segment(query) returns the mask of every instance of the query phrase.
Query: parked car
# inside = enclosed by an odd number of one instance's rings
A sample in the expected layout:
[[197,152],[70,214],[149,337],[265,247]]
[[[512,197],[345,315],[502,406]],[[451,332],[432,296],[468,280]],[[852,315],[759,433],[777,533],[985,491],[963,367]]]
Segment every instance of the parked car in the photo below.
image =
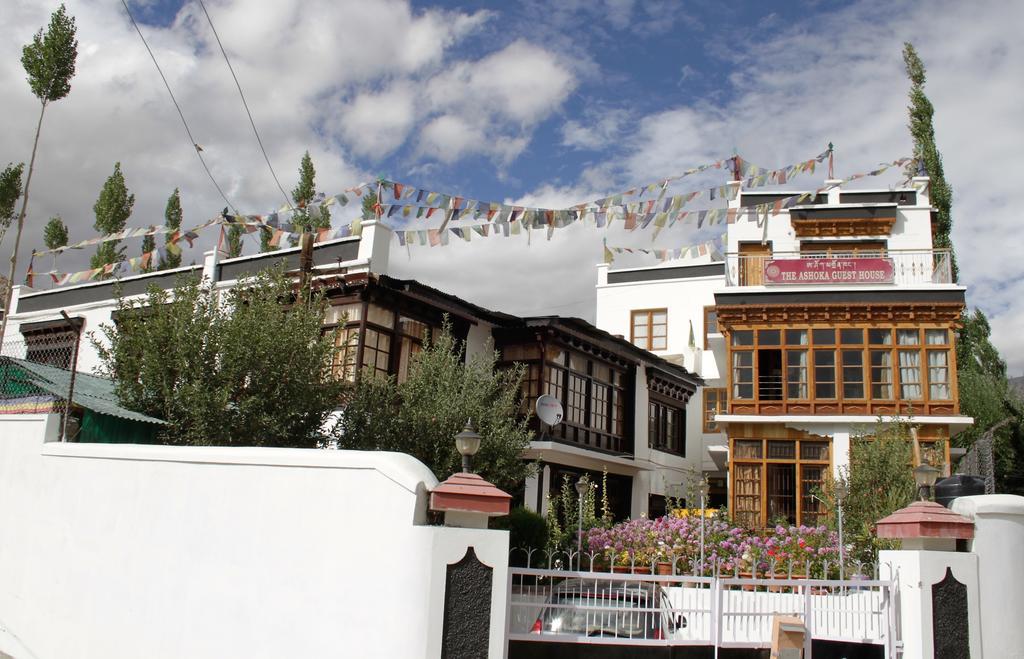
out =
[[537,634],[559,634],[657,640],[671,638],[675,631],[686,626],[686,619],[681,613],[674,612],[666,592],[662,587],[649,583],[621,581],[617,582],[606,579],[568,579],[556,585],[530,631]]

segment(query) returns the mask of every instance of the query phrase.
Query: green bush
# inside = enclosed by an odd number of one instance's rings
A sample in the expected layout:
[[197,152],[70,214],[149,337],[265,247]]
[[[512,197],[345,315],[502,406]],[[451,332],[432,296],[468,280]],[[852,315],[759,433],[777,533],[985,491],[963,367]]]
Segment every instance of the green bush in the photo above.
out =
[[510,531],[510,549],[521,548],[530,548],[543,549],[547,543],[547,525],[544,517],[537,513],[521,506],[513,509],[508,516],[496,518],[492,521],[491,528]]

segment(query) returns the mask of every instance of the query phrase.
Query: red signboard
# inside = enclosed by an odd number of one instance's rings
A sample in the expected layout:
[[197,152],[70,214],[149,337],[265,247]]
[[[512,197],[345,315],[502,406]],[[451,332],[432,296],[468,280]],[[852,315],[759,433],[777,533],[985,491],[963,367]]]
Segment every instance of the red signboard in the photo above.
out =
[[765,262],[764,271],[764,280],[766,284],[875,284],[894,283],[894,270],[892,258],[797,258],[795,259],[770,259]]

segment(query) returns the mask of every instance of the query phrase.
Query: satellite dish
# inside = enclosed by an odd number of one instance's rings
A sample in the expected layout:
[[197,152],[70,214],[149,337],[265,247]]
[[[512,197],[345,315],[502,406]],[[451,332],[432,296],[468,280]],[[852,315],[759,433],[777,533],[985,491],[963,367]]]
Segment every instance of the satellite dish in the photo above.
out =
[[553,396],[546,394],[537,398],[535,407],[538,418],[544,423],[550,426],[556,425],[560,423],[563,417],[563,409],[559,400]]

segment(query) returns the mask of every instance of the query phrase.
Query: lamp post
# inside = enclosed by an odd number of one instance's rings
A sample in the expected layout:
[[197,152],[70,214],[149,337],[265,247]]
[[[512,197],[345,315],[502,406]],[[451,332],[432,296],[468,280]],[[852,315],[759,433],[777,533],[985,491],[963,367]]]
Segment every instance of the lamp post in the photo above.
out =
[[844,580],[845,574],[845,550],[843,528],[843,504],[845,499],[849,493],[849,484],[844,480],[835,482],[834,491],[837,503],[838,528],[839,550],[839,571],[840,581]]
[[709,485],[706,479],[702,478],[698,490],[700,498],[700,515],[701,519],[700,524],[700,576],[703,576],[705,556],[705,517],[706,499],[709,492]]
[[921,501],[927,501],[931,499],[932,493],[932,489],[940,472],[940,470],[928,464],[923,463],[913,470],[914,477],[917,488],[918,499]]
[[581,570],[582,560],[582,537],[583,515],[583,499],[585,494],[589,488],[589,484],[582,476],[575,484],[575,488],[578,494],[578,545],[577,549],[578,561],[578,570]]
[[476,454],[480,446],[481,440],[481,436],[474,431],[471,420],[469,418],[463,430],[455,436],[455,441],[457,449],[462,457],[462,470],[466,473],[471,473],[471,457]]

